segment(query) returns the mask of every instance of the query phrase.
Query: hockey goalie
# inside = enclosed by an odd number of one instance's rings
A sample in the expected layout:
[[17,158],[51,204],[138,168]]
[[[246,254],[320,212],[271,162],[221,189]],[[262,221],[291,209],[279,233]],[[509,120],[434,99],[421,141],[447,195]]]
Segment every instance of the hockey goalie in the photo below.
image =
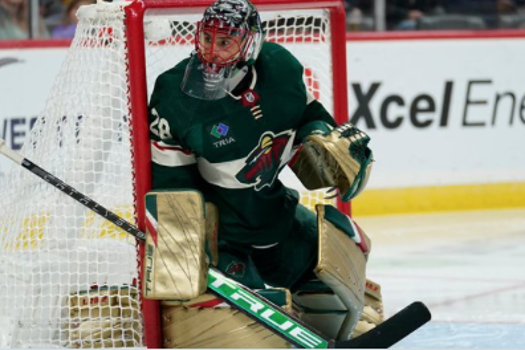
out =
[[146,298],[162,300],[164,346],[178,348],[279,348],[289,346],[286,342],[206,292],[207,271],[210,264],[230,277],[296,314],[308,324],[334,339],[350,339],[382,322],[382,310],[380,286],[366,279],[366,263],[371,247],[371,241],[353,220],[330,205],[317,205],[315,213],[300,205],[298,193],[282,184],[278,177],[281,170],[289,165],[307,189],[329,188],[344,201],[350,201],[366,187],[373,159],[368,136],[351,124],[336,125],[331,115],[307,90],[303,78],[304,68],[294,56],[279,44],[264,41],[264,34],[257,9],[247,0],[219,0],[206,9],[195,33],[195,50],[190,56],[159,76],[156,81],[149,108],[152,162],[152,191],[146,197],[148,235],[143,293]]

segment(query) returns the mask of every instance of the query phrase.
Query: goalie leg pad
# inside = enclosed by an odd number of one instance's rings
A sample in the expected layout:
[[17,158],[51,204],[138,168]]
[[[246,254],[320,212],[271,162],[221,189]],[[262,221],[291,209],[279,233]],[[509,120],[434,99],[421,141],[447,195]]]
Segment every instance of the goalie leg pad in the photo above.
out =
[[72,294],[68,299],[69,313],[71,323],[65,331],[68,335],[68,348],[94,348],[117,347],[134,347],[141,342],[139,332],[141,327],[140,323],[138,293],[137,287],[125,286],[116,287],[103,286]]
[[369,315],[367,317],[368,321],[377,325],[383,322],[383,305],[382,298],[381,289],[380,285],[374,282],[367,278],[366,283],[366,287],[365,298],[366,304],[365,308],[369,308],[371,310]]
[[299,318],[306,323],[322,333],[327,337],[331,339],[339,339],[340,330],[344,328],[348,315],[348,308],[343,304],[341,300],[332,290],[319,280],[310,280],[300,285],[294,293],[293,296],[294,309],[298,314]]
[[339,298],[346,308],[348,313],[338,333],[337,340],[345,340],[350,338],[352,332],[360,318],[365,304],[365,295],[366,279],[365,275],[366,263],[366,257],[362,247],[356,242],[355,238],[338,228],[325,217],[325,205],[317,205],[319,240],[319,252],[318,263],[314,271],[319,279],[330,288]]
[[163,299],[190,300],[205,292],[207,285],[207,273],[208,269],[207,256],[205,251],[206,237],[205,203],[200,191],[161,191],[149,192],[146,196],[146,223],[147,231],[144,270],[143,293],[144,297],[150,299]]
[[380,285],[368,279],[366,281],[365,302],[365,306],[360,319],[352,333],[352,339],[366,332],[382,323],[384,319],[383,312],[383,306]]
[[[229,306],[212,294],[204,294],[190,302],[161,301],[162,312],[163,344],[164,348],[256,348],[291,348],[290,344],[263,326],[257,323],[247,316]],[[291,299],[289,291],[285,289],[269,289],[258,292],[271,301],[289,311],[291,307]]]
[[207,246],[206,244],[208,255],[209,253],[210,265],[217,266],[219,261],[218,240],[218,232],[219,214],[217,206],[210,202],[206,202],[206,232]]
[[[339,297],[328,287],[318,280],[313,280],[303,283],[293,295],[294,308],[301,320],[318,330],[331,339],[336,339],[341,338],[348,339],[346,331],[341,332],[348,316],[348,310]],[[365,304],[360,318],[352,332],[350,338],[354,338],[374,328],[378,325],[383,322],[383,314],[381,294],[379,285],[367,279],[366,283]]]

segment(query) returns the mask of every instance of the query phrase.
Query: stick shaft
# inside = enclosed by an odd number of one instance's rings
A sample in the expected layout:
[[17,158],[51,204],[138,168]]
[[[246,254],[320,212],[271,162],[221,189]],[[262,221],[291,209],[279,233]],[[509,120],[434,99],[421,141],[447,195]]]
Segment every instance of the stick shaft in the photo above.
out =
[[3,154],[18,164],[21,165],[22,162],[24,158],[18,153],[9,148],[6,144],[4,140],[0,138],[0,153]]
[[111,222],[133,236],[137,239],[143,242],[145,241],[146,237],[145,233],[141,231],[133,225],[127,221],[80,192],[32,162],[24,158],[20,164],[20,165],[41,178],[45,181],[91,210],[105,219]]
[[129,222],[104,207],[85,195],[81,193],[71,186],[67,184],[53,175],[8,147],[3,139],[0,138],[0,154],[3,154],[16,163],[20,165],[64,193],[77,201],[100,216],[116,225],[128,233],[132,235],[137,239],[141,241],[145,241],[146,235]]

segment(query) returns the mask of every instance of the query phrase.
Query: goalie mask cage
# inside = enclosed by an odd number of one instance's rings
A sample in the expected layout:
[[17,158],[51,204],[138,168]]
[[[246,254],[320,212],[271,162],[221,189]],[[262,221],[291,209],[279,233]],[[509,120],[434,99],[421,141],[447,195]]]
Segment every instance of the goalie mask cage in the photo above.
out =
[[[21,151],[23,155],[104,206],[126,218],[144,230],[144,196],[150,185],[150,148],[147,104],[156,77],[185,57],[193,50],[194,25],[211,1],[205,0],[142,0],[142,1],[103,3],[83,7],[78,11],[79,22],[74,39],[44,107]],[[138,271],[140,248],[132,237],[119,230],[24,169],[13,166],[0,184],[0,348],[39,348],[162,347],[158,302],[141,300],[138,290],[140,278]],[[256,0],[266,34],[266,40],[278,42],[288,48],[305,66],[305,79],[309,89],[335,117],[338,123],[347,121],[345,15],[343,3],[339,1],[293,0]],[[302,202],[311,207],[323,197],[314,193],[302,197]]]

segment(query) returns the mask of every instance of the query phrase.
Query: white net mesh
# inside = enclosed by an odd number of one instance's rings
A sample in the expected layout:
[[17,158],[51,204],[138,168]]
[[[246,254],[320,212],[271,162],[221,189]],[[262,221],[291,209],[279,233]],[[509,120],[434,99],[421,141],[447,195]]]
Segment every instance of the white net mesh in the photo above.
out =
[[[21,167],[13,167],[0,186],[0,344],[0,348],[71,347],[142,347],[142,329],[137,292],[137,255],[135,240]],[[77,33],[45,106],[21,152],[24,156],[104,206],[134,223],[133,181],[130,103],[126,35],[123,5],[104,3],[80,8]],[[305,11],[261,12],[269,40],[281,42],[306,66],[307,86],[331,113],[333,102],[330,39],[327,10]],[[157,75],[188,56],[193,47],[192,38],[193,24],[200,16],[164,10],[146,10],[144,21],[146,52],[147,87],[150,94]],[[303,203],[308,204],[322,200],[322,196],[315,194],[303,196]]]
[[[111,309],[96,316],[94,311],[101,307],[96,300],[99,288],[118,287],[130,298],[136,299],[137,261],[134,240],[26,170],[19,167],[13,169],[1,186],[0,209],[0,323],[1,347],[27,348],[32,347],[99,347],[106,343],[102,332],[107,324],[119,324],[113,337],[113,345],[140,346],[141,334],[137,303],[107,306]],[[26,157],[99,203],[133,221],[130,130],[128,124],[127,80],[123,17],[122,11],[114,10],[95,15],[94,11],[82,15],[78,31],[45,106],[21,152]],[[70,301],[75,295],[87,294],[90,290],[95,299],[80,313],[74,313]],[[80,335],[79,330],[86,326],[85,319],[90,317],[93,322]],[[106,31],[111,23],[111,35]]]

